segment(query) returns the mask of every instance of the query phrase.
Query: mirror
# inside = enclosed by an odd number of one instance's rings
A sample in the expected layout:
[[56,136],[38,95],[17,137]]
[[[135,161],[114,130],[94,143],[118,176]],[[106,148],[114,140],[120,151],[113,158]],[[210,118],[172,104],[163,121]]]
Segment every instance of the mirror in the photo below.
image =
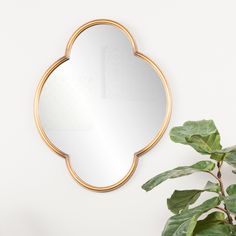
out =
[[87,23],[78,29],[71,37],[67,45],[65,55],[53,64],[45,73],[37,89],[35,99],[35,118],[38,129],[43,139],[54,152],[65,158],[68,169],[73,178],[85,187],[97,191],[109,191],[115,189],[125,183],[131,176],[135,170],[140,156],[152,148],[162,136],[169,122],[171,110],[171,95],[165,78],[156,64],[144,55],[138,52],[136,45],[130,33],[123,26],[116,22],[108,20],[96,20]]

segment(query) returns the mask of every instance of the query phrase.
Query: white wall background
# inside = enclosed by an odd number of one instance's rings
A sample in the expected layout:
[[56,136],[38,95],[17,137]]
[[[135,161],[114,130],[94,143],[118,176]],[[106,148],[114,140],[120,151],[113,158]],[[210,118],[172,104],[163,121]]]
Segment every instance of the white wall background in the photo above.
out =
[[[166,182],[152,192],[145,193],[140,187],[147,179],[160,172],[178,165],[187,165],[199,161],[199,155],[189,148],[172,143],[168,137],[168,131],[156,148],[143,157],[133,178],[123,187],[113,192],[102,194],[87,191],[76,184],[67,171],[63,160],[50,151],[40,138],[33,121],[33,99],[36,86],[42,74],[47,67],[64,53],[65,44],[73,31],[82,24],[95,18],[108,18],[116,20],[125,25],[131,32],[137,41],[140,51],[148,55],[161,66],[172,88],[174,104],[172,120],[169,127],[181,124],[186,120],[196,120],[204,118],[213,118],[222,134],[223,145],[236,144],[236,115],[234,102],[236,98],[235,88],[236,84],[236,33],[235,29],[236,15],[236,2],[229,0],[179,0],[113,1],[109,0],[91,1],[72,0],[8,1],[0,0],[0,148],[0,234],[6,236],[78,236],[91,236],[95,235],[108,236],[141,236],[145,235],[150,236],[160,235],[165,222],[170,215],[166,207],[166,199],[174,189],[201,188],[209,178],[205,175],[196,174],[189,177]],[[230,168],[224,168],[226,182],[234,181],[236,177],[230,174]]]

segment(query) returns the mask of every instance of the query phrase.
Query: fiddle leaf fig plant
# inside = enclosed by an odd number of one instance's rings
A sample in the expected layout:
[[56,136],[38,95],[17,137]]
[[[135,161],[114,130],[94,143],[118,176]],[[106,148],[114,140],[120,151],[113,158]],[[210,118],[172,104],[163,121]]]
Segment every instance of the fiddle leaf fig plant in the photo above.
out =
[[[170,132],[170,137],[173,142],[189,146],[202,155],[210,158],[207,160],[202,160],[190,166],[182,166],[164,172],[152,178],[141,187],[148,192],[163,182],[167,180],[189,175],[197,172],[201,172],[209,175],[209,179],[205,186],[201,189],[175,190],[171,196],[167,200],[168,209],[174,214],[168,220],[161,235],[164,236],[236,236],[236,226],[234,220],[236,216],[236,184],[232,184],[225,189],[222,178],[222,167],[225,162],[232,167],[232,172],[236,175],[236,146],[222,148],[220,141],[220,135],[213,120],[203,120],[199,121],[187,121],[181,126],[172,128]],[[198,205],[197,202],[201,194],[206,192],[210,192],[212,194],[211,198]]]

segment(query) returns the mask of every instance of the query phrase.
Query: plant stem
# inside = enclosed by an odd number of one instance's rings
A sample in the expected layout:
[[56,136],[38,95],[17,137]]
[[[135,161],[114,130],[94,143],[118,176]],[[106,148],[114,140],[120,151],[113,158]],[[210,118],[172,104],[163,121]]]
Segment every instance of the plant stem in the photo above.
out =
[[[208,173],[214,177],[219,183],[220,188],[220,192],[224,198],[226,196],[225,193],[224,186],[222,181],[222,177],[221,168],[223,164],[223,161],[218,161],[217,164],[218,172],[217,170],[217,175],[213,174],[212,172],[208,171]],[[227,208],[226,204],[224,204],[224,208],[219,207],[215,207],[218,209],[224,212],[227,216],[229,224],[233,224],[233,219],[230,214],[230,213]]]
[[211,175],[219,182],[219,178],[211,172],[209,171],[206,172],[209,173]]
[[228,214],[226,210],[224,208],[220,207],[216,207],[214,208],[224,212],[226,214]]
[[[225,194],[224,186],[222,181],[222,177],[221,168],[223,164],[223,161],[218,161],[217,164],[218,171],[217,172],[217,177],[220,187],[221,190],[220,190],[223,197],[227,196]],[[230,213],[227,208],[226,204],[224,204],[224,209],[228,219],[229,224],[233,224],[233,220],[230,214]]]

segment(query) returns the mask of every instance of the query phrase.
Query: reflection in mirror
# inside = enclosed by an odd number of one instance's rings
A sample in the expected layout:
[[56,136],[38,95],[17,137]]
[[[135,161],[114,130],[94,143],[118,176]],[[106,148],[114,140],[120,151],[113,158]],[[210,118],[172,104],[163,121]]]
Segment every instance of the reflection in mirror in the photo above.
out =
[[132,45],[127,36],[121,29],[109,24],[101,24],[86,29],[76,40],[72,48],[70,59],[62,64],[54,70],[46,81],[42,90],[39,102],[39,116],[42,127],[50,141],[58,148],[70,156],[71,165],[78,176],[84,181],[92,185],[101,187],[111,185],[121,180],[128,172],[132,164],[135,153],[150,143],[155,137],[162,126],[166,115],[167,103],[166,92],[159,75],[148,62],[139,57],[134,56]]

